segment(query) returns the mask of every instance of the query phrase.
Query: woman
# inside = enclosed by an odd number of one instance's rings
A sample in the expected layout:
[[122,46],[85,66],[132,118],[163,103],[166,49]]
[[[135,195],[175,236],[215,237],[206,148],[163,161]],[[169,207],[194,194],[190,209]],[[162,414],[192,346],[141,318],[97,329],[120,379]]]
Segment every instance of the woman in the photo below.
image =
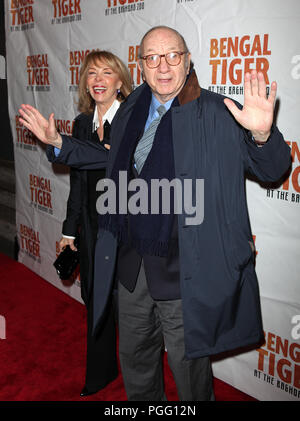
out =
[[[97,194],[96,189],[97,181],[105,176],[105,170],[96,170],[82,171],[70,168],[70,191],[67,206],[67,212],[66,219],[63,224],[63,236],[60,242],[61,251],[68,245],[75,251],[74,239],[80,228],[80,264],[81,296],[87,308],[87,353],[85,385],[80,395],[86,396],[97,392],[117,377],[116,342],[114,314],[112,305],[101,332],[95,337],[91,335],[92,325],[92,300],[94,256],[94,250],[97,232],[97,223],[98,215],[96,209]],[[112,53],[105,51],[93,51],[86,56],[80,71],[79,94],[78,110],[82,112],[76,117],[73,130],[73,137],[83,140],[88,140],[109,145],[109,128],[113,118],[121,103],[132,90],[130,76],[128,70],[122,61]]]

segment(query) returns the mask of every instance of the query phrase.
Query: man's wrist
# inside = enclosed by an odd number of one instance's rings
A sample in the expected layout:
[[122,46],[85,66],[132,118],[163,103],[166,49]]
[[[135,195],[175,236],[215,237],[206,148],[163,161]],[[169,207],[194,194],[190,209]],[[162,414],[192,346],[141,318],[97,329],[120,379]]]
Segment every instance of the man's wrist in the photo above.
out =
[[253,141],[258,145],[264,145],[268,140],[270,136],[271,132],[271,131],[264,133],[259,132],[251,131]]

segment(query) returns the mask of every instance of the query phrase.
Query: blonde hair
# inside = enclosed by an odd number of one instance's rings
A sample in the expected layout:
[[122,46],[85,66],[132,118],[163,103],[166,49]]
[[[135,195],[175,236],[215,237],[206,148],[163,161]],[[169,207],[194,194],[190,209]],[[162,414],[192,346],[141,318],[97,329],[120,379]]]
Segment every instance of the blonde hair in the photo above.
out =
[[88,114],[94,113],[95,101],[87,91],[86,87],[87,85],[87,78],[89,66],[92,64],[95,65],[100,61],[105,63],[111,70],[117,73],[122,83],[120,90],[116,98],[121,102],[132,92],[132,83],[130,74],[128,69],[122,61],[115,55],[108,51],[101,50],[97,51],[93,51],[86,55],[80,70],[79,92],[78,109],[79,111]]

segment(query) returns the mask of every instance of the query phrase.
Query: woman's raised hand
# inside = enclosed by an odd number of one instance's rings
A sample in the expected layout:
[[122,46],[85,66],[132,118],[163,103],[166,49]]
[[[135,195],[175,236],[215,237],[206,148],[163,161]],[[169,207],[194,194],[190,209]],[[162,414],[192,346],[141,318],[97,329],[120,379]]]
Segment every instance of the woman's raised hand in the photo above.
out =
[[21,117],[19,121],[26,127],[41,141],[46,144],[54,146],[60,149],[62,145],[62,140],[60,135],[57,131],[55,126],[54,115],[52,112],[48,120],[34,107],[28,104],[22,104],[19,110]]

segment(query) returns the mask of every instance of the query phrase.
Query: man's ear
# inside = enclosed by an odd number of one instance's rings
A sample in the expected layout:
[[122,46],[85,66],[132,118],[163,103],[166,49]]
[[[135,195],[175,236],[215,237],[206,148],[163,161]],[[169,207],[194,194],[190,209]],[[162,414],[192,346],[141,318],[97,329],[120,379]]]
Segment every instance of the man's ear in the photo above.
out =
[[142,74],[143,71],[143,66],[142,59],[138,59],[137,63],[140,71],[141,71]]
[[187,55],[186,61],[187,59],[187,74],[189,74],[191,65],[191,55],[189,52]]
[[139,59],[137,63],[138,65],[138,67],[141,73],[141,76],[144,83],[145,81],[145,79],[143,69],[143,64],[142,59]]

